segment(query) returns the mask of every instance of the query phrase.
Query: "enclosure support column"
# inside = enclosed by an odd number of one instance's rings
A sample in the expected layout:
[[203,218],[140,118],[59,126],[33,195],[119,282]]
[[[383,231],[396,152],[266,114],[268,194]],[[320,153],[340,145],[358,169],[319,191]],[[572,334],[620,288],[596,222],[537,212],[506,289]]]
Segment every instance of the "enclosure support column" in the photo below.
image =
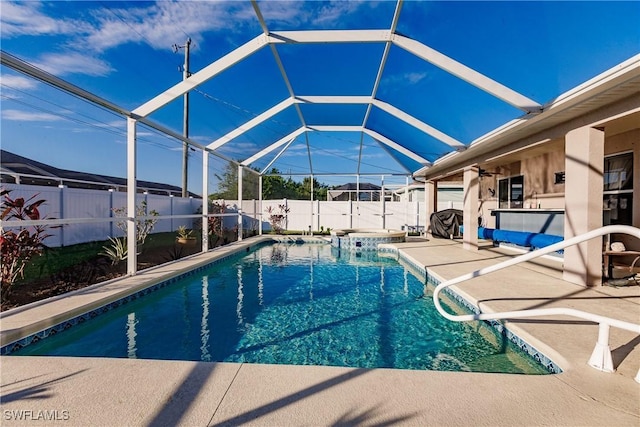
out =
[[135,275],[137,271],[137,250],[136,227],[136,200],[137,184],[136,179],[137,169],[137,153],[136,130],[137,121],[129,116],[127,119],[127,248],[128,252],[127,261],[127,275]]
[[[568,132],[565,137],[565,203],[564,238],[568,239],[602,226],[603,222],[602,195],[603,190],[604,146],[604,131],[588,127],[584,127]],[[564,252],[564,262],[563,279],[570,282],[585,286],[593,286],[601,283],[602,239],[598,238],[566,248]]]
[[430,220],[431,214],[436,211],[435,195],[437,190],[437,184],[432,181],[426,181],[425,184],[425,235],[430,229]]
[[310,175],[310,202],[311,220],[309,228],[309,234],[313,236],[314,218],[314,196],[313,175]]
[[239,163],[238,168],[238,220],[237,218],[238,224],[238,241],[242,241],[242,229],[243,225],[242,216],[242,195],[243,187],[242,189],[243,169]]
[[381,210],[382,225],[382,229],[385,229],[385,224],[386,226],[385,219],[386,221],[385,212],[385,195],[384,180],[384,176],[381,176],[381,188],[380,192]]
[[356,175],[356,213],[357,225],[354,226],[352,223],[351,228],[358,227],[360,226],[359,216],[360,214],[359,210],[360,188],[360,174]]
[[204,149],[202,153],[203,157],[202,168],[203,168],[202,179],[202,192],[203,196],[202,205],[202,251],[207,252],[209,248],[208,236],[209,234],[208,213],[209,215],[208,202],[208,160],[209,153]]
[[406,202],[405,207],[406,205],[405,216],[405,224],[406,230],[408,233],[409,229],[409,222],[410,213],[409,215],[410,208],[409,210],[410,205],[409,194],[409,175],[405,176],[405,190]]
[[470,250],[478,250],[478,218],[479,196],[479,171],[476,166],[464,168],[463,177],[464,198],[463,205],[463,224],[464,228],[463,237],[463,249]]
[[263,176],[259,174],[259,179],[258,183],[259,187],[258,191],[259,195],[259,205],[258,209],[257,218],[259,223],[258,228],[259,235],[263,235],[262,218],[262,201],[263,193],[262,195],[263,181]]

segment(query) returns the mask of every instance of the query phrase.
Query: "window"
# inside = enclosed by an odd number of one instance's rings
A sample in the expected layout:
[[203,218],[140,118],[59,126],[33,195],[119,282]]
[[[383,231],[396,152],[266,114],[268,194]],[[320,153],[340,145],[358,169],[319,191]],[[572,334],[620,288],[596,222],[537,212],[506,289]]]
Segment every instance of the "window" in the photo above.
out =
[[524,192],[524,177],[522,175],[513,177],[505,179],[498,180],[499,200],[499,208],[505,209],[506,208],[523,208]]
[[632,225],[633,189],[633,154],[632,152],[605,157],[604,163],[604,180],[603,197],[604,219],[604,224],[615,224]]

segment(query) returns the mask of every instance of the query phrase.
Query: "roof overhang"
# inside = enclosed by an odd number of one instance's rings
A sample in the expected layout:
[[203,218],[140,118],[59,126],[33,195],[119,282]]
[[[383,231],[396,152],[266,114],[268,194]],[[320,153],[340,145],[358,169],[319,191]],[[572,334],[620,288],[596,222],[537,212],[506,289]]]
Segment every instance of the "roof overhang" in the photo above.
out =
[[429,180],[441,178],[458,172],[467,166],[480,163],[489,159],[547,141],[564,136],[566,132],[577,126],[592,126],[596,127],[612,118],[637,113],[640,109],[640,54],[639,54],[569,91],[550,102],[544,107],[541,113],[533,116],[527,115],[508,123],[473,141],[465,151],[452,153],[437,160],[429,167],[422,168],[413,175],[417,177],[423,177]]

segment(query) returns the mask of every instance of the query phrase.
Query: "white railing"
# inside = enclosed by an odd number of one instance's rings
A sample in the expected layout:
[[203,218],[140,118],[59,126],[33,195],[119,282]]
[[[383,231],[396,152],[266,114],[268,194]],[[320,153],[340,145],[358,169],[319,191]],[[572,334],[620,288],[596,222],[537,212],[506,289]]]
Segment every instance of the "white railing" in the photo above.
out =
[[[444,317],[450,320],[459,322],[466,321],[507,319],[556,315],[567,315],[598,323],[599,327],[598,340],[588,363],[593,368],[606,372],[614,372],[613,364],[609,344],[609,331],[612,326],[640,334],[640,325],[570,308],[553,308],[522,310],[494,313],[484,313],[464,315],[452,315],[445,311],[439,301],[439,294],[444,288],[512,266],[580,243],[603,235],[612,233],[627,234],[640,239],[640,229],[634,227],[621,225],[609,225],[583,234],[519,256],[489,267],[483,268],[441,283],[434,289],[433,300],[437,310]],[[640,383],[640,369],[634,380]]]

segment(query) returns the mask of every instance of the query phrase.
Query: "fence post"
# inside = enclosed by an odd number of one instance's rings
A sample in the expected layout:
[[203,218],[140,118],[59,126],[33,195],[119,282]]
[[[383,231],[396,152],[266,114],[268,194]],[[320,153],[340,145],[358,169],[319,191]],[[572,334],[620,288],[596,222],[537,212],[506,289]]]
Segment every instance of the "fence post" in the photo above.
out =
[[[285,230],[288,230],[288,214],[285,214]],[[288,203],[286,198],[283,198],[284,201],[285,211],[288,206]]]
[[[115,190],[116,189],[110,189],[108,190],[109,194],[109,218],[113,218],[113,208],[114,204],[113,197]],[[113,238],[114,236],[114,231],[113,226],[114,228],[114,222],[110,220],[109,225],[109,237]]]
[[[65,219],[64,198],[64,189],[67,187],[62,183],[58,185],[59,191],[60,215],[60,219]],[[60,225],[60,231],[61,247],[65,247],[65,242],[64,238],[65,236],[64,229],[64,225]]]
[[174,211],[174,195],[172,194],[169,195],[170,199],[170,217],[171,215],[170,224],[170,228],[172,232],[174,229],[173,217]]

